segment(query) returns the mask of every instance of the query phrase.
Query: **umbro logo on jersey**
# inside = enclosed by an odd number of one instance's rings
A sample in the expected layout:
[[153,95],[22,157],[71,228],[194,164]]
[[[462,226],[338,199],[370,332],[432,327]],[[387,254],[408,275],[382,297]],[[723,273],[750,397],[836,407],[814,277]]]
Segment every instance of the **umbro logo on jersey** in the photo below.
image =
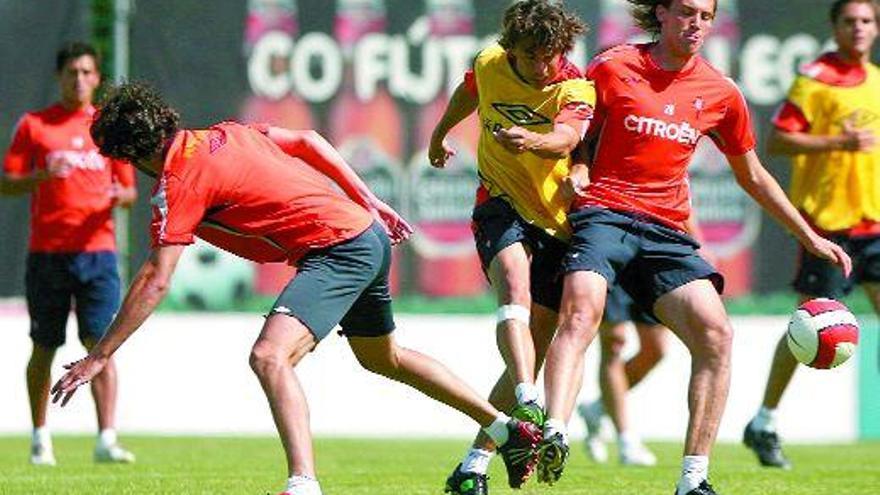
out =
[[523,104],[492,103],[493,108],[516,125],[523,126],[550,124],[551,120]]
[[695,146],[701,136],[700,132],[685,121],[678,123],[668,122],[654,118],[638,116],[630,114],[624,120],[624,126],[627,130],[641,135],[654,136],[684,144],[689,144]]
[[880,118],[877,114],[866,109],[857,109],[842,119],[841,120],[840,124],[849,126],[853,128],[858,129],[866,127],[878,120]]

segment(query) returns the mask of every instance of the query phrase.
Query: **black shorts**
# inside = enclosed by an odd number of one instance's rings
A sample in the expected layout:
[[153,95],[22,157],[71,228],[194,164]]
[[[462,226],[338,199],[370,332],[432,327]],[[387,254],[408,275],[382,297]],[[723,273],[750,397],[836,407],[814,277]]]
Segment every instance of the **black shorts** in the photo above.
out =
[[653,305],[659,297],[694,280],[709,279],[720,294],[723,288],[723,277],[697,253],[700,245],[685,233],[660,224],[648,216],[588,206],[571,213],[569,218],[573,231],[571,246],[565,258],[563,268],[566,273],[578,271],[593,271],[604,277],[611,288],[618,283],[632,298],[636,303],[653,317]]
[[388,278],[391,255],[391,248],[389,238],[381,225],[374,223],[371,227],[352,239],[330,247],[310,251],[297,263],[297,273],[284,289],[273,306],[270,314],[288,314],[295,317],[307,327],[319,341],[328,335],[336,325],[340,324],[344,335],[362,337],[376,337],[390,334],[395,328],[392,312]]
[[604,313],[603,314],[603,322],[610,324],[616,324],[630,321],[635,323],[654,324],[659,323],[651,314],[640,307],[620,285],[616,285],[611,288],[607,295]]
[[76,253],[30,253],[27,258],[25,282],[27,304],[31,322],[30,335],[34,343],[46,348],[55,348],[65,344],[67,320],[73,304],[77,320],[79,340],[99,340],[106,331],[120,305],[120,281],[118,273],[116,253],[109,251]]
[[850,277],[846,278],[840,268],[825,259],[819,258],[800,247],[798,269],[792,287],[798,292],[805,295],[815,297],[841,298],[850,293],[855,286],[865,283],[875,283],[880,282],[880,236],[874,237],[851,237],[844,235],[829,236],[830,240],[840,245],[853,260],[853,269]]
[[562,279],[561,264],[568,247],[566,243],[550,235],[524,220],[507,201],[497,197],[490,199],[475,207],[472,216],[472,226],[477,250],[484,271],[487,271],[491,262],[500,251],[516,243],[522,243],[531,254],[530,273],[530,291],[532,302],[558,312],[562,294]]

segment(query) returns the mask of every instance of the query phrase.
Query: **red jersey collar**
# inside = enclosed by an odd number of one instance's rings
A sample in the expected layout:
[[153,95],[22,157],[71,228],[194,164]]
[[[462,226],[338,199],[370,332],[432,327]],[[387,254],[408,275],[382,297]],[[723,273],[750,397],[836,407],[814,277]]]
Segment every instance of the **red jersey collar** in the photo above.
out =
[[845,61],[837,52],[829,52],[822,55],[814,61],[801,67],[800,72],[804,75],[824,84],[841,87],[848,87],[860,85],[867,79],[867,71],[862,63],[853,63]]

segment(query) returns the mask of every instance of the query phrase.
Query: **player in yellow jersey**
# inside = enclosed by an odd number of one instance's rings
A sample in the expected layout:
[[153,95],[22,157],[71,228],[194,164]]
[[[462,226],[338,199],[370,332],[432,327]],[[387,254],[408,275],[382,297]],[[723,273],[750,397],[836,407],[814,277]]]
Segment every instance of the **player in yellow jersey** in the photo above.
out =
[[[848,279],[830,263],[801,250],[800,265],[793,285],[802,301],[815,297],[843,297],[857,284],[863,287],[876,311],[880,312],[880,149],[876,140],[880,131],[880,69],[868,61],[878,31],[880,5],[876,0],[836,0],[831,7],[831,20],[838,49],[803,67],[789,92],[788,98],[773,119],[774,129],[769,142],[769,151],[792,156],[793,172],[790,190],[791,201],[814,226],[843,247],[853,259],[853,273]],[[776,409],[798,363],[788,350],[783,336],[776,349],[761,408],[744,430],[744,443],[757,453],[761,465],[788,469],[791,465],[782,452],[776,429]]]
[[[556,327],[562,284],[560,269],[570,231],[566,218],[569,202],[562,185],[571,170],[571,154],[586,132],[595,99],[594,88],[564,56],[574,47],[575,38],[586,29],[581,20],[565,10],[560,1],[528,0],[515,3],[505,11],[500,41],[481,51],[453,95],[432,136],[428,155],[432,166],[443,167],[454,151],[445,140],[448,131],[476,110],[482,123],[478,152],[479,186],[473,216],[475,240],[481,262],[498,298],[497,341],[507,368],[490,394],[490,401],[504,411],[513,408],[513,415],[543,425],[544,413],[534,379]],[[486,471],[495,447],[481,435],[447,481],[446,492],[468,495],[487,493]],[[530,454],[521,459],[504,458],[511,487],[519,488],[532,471],[536,458]]]

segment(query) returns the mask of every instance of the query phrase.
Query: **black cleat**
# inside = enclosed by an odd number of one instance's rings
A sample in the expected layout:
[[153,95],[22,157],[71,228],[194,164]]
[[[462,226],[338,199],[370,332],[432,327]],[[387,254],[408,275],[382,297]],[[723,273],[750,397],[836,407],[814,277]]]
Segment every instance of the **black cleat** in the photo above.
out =
[[569,446],[565,442],[561,433],[557,433],[551,437],[542,441],[538,446],[539,457],[538,460],[538,481],[552,485],[560,479],[569,455]]
[[762,466],[779,468],[788,470],[791,469],[791,463],[782,452],[781,443],[778,436],[775,432],[754,430],[752,427],[752,421],[746,427],[743,434],[743,441],[744,445],[755,452]]
[[538,458],[537,446],[541,438],[541,430],[532,423],[511,419],[507,424],[509,436],[507,442],[503,445],[498,447],[498,451],[501,455],[507,471],[509,487],[516,489],[520,488],[532,474],[537,464]]
[[451,475],[447,478],[444,493],[449,493],[455,495],[488,495],[488,476],[484,474],[460,471],[461,463],[455,469]]
[[[695,488],[686,493],[685,495],[717,495],[716,491],[712,487],[707,480],[703,480],[698,487]],[[674,493],[677,495],[677,489]]]

